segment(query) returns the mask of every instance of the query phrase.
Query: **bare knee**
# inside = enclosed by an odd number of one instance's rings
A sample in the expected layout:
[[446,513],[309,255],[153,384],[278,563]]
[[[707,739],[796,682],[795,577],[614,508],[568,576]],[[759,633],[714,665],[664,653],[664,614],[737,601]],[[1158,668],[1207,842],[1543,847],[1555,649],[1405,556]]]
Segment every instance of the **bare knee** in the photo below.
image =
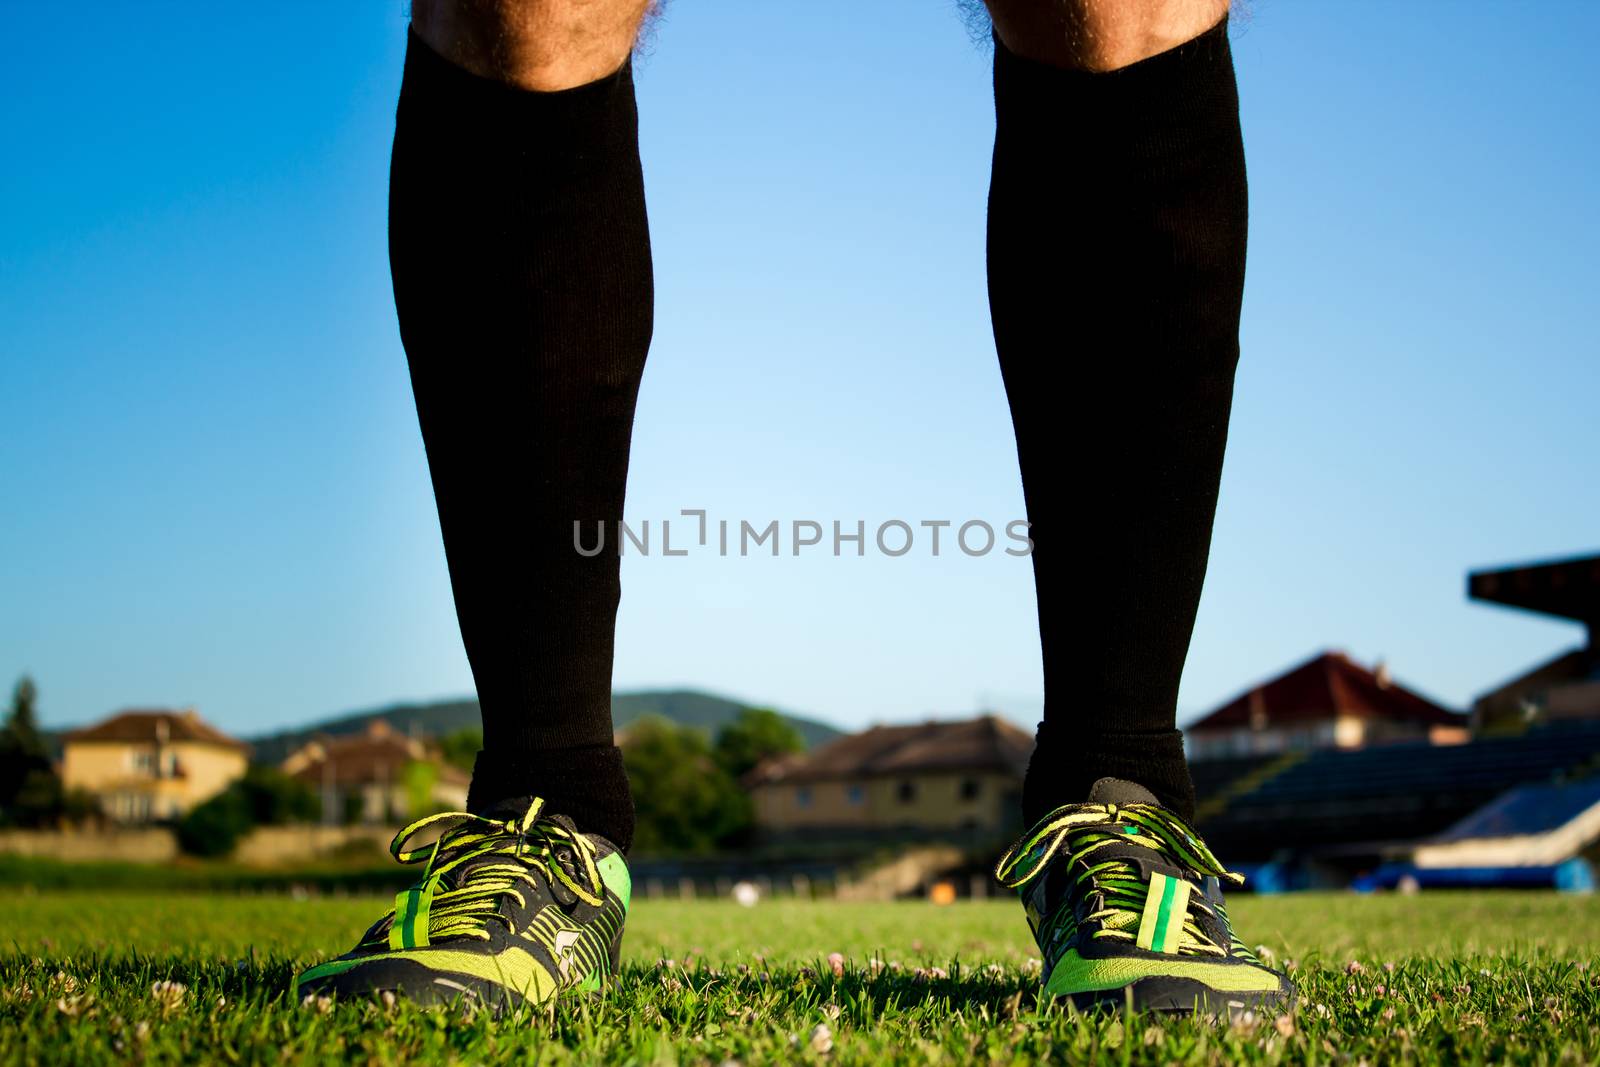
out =
[[434,50],[473,73],[531,90],[554,91],[585,84],[616,71],[629,56],[643,19],[655,0],[413,0],[411,17],[413,30]]
[[1115,70],[1176,47],[1215,25],[1228,10],[1228,0],[986,0],[997,34],[1008,49],[1025,57],[1061,67],[1094,71]]

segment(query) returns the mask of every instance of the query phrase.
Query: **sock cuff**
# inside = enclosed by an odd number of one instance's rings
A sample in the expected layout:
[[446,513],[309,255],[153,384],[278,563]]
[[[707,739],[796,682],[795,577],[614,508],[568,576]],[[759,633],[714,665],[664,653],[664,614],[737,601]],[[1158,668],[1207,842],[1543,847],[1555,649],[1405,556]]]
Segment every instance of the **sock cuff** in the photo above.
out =
[[555,152],[587,154],[610,150],[637,152],[637,111],[630,55],[615,72],[578,87],[548,92],[526,89],[472,73],[439,54],[412,30],[409,30],[398,112],[412,120],[426,120],[467,135],[487,128],[495,131],[494,143],[504,144],[509,155],[526,155],[529,140],[515,136],[520,130],[537,137],[540,154]]
[[547,812],[569,816],[582,832],[601,834],[625,852],[631,845],[634,826],[634,808],[621,750],[613,745],[595,745],[575,748],[515,753],[480,751],[475,760],[467,807],[472,811],[484,811],[506,799],[535,796],[545,799]]
[[1164,806],[1188,820],[1194,814],[1195,794],[1183,747],[1183,734],[1179,729],[1148,731],[1101,731],[1056,723],[1042,723],[1024,784],[1024,818],[1029,826],[1062,804],[1084,802],[1093,784],[1102,777],[1114,777],[1137,783],[1152,792]]
[[1016,125],[1025,136],[1034,136],[1038,126],[1072,139],[1077,157],[1094,146],[1096,132],[1131,143],[1155,133],[1167,135],[1182,131],[1185,141],[1206,136],[1219,128],[1237,127],[1238,97],[1227,30],[1229,23],[1226,15],[1213,28],[1180,45],[1117,70],[1098,72],[1061,68],[1017,55],[995,37],[994,85],[998,126],[1002,133]]

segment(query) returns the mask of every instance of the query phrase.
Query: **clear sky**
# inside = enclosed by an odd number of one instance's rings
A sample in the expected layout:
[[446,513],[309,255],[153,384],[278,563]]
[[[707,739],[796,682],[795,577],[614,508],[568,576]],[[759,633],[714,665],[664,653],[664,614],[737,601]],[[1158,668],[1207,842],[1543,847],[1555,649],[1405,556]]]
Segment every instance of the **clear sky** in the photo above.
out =
[[[241,734],[373,704],[470,692],[391,302],[385,255],[386,170],[405,31],[400,2],[158,3],[8,4],[0,49],[0,500],[0,675],[34,674],[47,724],[82,722],[127,705],[190,705]],[[1530,5],[1255,0],[1233,28],[1251,176],[1251,246],[1237,402],[1209,580],[1180,703],[1184,718],[1326,646],[1390,661],[1398,679],[1453,705],[1581,639],[1578,628],[1466,602],[1467,569],[1600,549],[1600,367],[1595,339],[1600,155],[1600,6],[1558,2]],[[1021,487],[987,319],[981,250],[992,121],[987,54],[970,43],[949,0],[673,1],[639,66],[644,155],[658,277],[658,329],[639,409],[628,513],[635,522],[702,506],[716,519],[1010,519],[1022,517]],[[995,706],[1027,722],[1041,700],[1030,570],[1025,560],[916,553],[900,558],[630,558],[625,565],[617,686],[697,686],[854,725]],[[1060,417],[1097,400],[1065,386]]]

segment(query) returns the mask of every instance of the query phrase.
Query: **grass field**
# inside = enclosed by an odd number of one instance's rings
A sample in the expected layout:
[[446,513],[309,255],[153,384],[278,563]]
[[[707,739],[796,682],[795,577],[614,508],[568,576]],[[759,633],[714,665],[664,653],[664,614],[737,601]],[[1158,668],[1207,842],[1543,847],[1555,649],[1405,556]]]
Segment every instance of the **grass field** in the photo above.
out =
[[[193,1062],[632,1062],[637,1063],[888,1062],[1333,1063],[1600,1063],[1600,899],[1537,894],[1319,895],[1239,899],[1231,908],[1241,933],[1291,970],[1303,993],[1292,1014],[1231,1025],[1079,1014],[1034,996],[1037,963],[1017,906],[998,902],[949,906],[776,901],[748,909],[725,903],[640,901],[630,922],[623,975],[608,993],[509,1019],[430,1013],[374,1003],[299,1006],[285,992],[299,966],[343,950],[385,905],[374,899],[10,892],[0,915],[0,1063]],[[827,959],[843,954],[842,974]]]

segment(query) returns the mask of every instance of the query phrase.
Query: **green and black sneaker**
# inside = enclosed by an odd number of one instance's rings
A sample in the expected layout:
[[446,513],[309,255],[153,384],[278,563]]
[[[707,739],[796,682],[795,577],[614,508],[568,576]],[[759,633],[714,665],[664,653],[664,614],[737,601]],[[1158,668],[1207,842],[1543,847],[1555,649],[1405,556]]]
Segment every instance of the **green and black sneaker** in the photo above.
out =
[[[346,999],[391,993],[425,1005],[475,1003],[497,1011],[523,1004],[542,1004],[569,990],[598,990],[615,971],[632,882],[622,853],[605,838],[580,832],[567,817],[544,814],[544,800],[534,798],[503,804],[483,815],[455,812],[432,815],[408,825],[391,843],[391,852],[400,863],[427,862],[419,882],[397,895],[395,908],[371,927],[352,951],[307,970],[295,980],[293,994],[301,1000],[324,996]],[[409,843],[426,830],[438,834],[432,842],[412,849]]]
[[1000,859],[995,878],[1019,893],[1043,957],[1043,994],[1069,997],[1078,1008],[1131,1006],[1134,1010],[1231,1016],[1242,1012],[1288,1008],[1295,992],[1288,978],[1264,966],[1233,933],[1224,908],[1221,883],[1242,884],[1242,876],[1225,871],[1196,833],[1141,785],[1106,777],[1094,785],[1087,803],[1063,805],[1044,818]]

